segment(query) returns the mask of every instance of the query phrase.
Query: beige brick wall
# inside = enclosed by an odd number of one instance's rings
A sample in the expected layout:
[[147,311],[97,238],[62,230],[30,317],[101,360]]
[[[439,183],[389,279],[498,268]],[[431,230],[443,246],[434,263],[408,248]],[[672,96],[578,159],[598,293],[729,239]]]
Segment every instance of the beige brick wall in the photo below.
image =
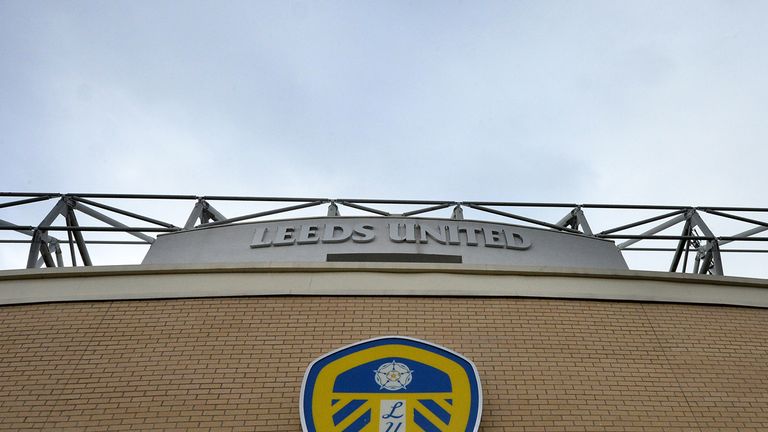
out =
[[477,363],[483,385],[485,404],[481,429],[485,432],[517,431],[768,430],[768,310],[735,307],[559,300],[492,298],[345,297],[256,297],[246,298],[62,303],[0,307],[0,430],[48,429],[53,430],[200,429],[300,432],[298,401],[302,376],[309,362],[332,349],[367,338],[395,334],[425,339],[460,352]]

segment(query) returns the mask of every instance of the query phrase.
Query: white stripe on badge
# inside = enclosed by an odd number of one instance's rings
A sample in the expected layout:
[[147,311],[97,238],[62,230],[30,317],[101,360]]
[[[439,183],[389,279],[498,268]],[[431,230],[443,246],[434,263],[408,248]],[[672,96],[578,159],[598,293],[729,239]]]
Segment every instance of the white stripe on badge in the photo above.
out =
[[381,400],[379,426],[379,432],[406,432],[406,400]]

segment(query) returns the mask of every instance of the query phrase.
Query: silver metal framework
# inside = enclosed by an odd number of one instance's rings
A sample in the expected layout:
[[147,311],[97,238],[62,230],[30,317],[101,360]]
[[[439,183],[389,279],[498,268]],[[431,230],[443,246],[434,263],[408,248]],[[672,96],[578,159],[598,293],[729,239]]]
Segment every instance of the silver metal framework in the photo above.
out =
[[[0,244],[30,244],[26,264],[27,268],[66,266],[62,247],[66,244],[71,265],[93,265],[89,244],[126,245],[148,245],[154,242],[156,234],[229,224],[267,218],[271,216],[293,217],[296,212],[325,205],[327,216],[340,216],[343,210],[369,215],[410,217],[448,210],[452,219],[464,219],[465,209],[501,221],[618,241],[617,248],[624,251],[663,252],[672,254],[668,271],[724,275],[723,253],[765,254],[768,249],[722,247],[735,242],[765,242],[768,238],[755,235],[768,230],[768,208],[550,203],[470,201],[302,198],[280,197],[114,194],[80,194],[0,192]],[[183,206],[192,208],[184,223],[177,225],[129,210],[139,199],[163,204],[165,209]],[[17,224],[4,219],[4,213],[12,209],[18,213],[41,204],[54,203],[37,224]],[[596,232],[588,221],[586,212],[610,212],[608,219],[614,221],[619,213],[631,212],[631,221]],[[276,206],[272,208],[226,217],[214,204],[237,203],[246,207]],[[138,240],[86,240],[84,233],[125,233]],[[711,227],[714,219],[743,227],[734,234],[725,236],[717,235]],[[566,215],[554,222],[543,220],[539,215],[543,210],[564,209]],[[641,243],[664,242],[665,247],[639,247]],[[676,226],[683,226],[678,234],[661,234]],[[9,233],[20,233],[29,238],[7,238]],[[77,217],[84,215],[93,221],[83,225]],[[636,213],[653,212],[652,216],[637,218]],[[66,238],[55,237],[52,233],[65,233]],[[120,203],[116,207],[103,201]],[[693,265],[689,268],[689,258],[693,258]],[[385,208],[396,207],[397,213]],[[64,224],[53,224],[60,219]]]

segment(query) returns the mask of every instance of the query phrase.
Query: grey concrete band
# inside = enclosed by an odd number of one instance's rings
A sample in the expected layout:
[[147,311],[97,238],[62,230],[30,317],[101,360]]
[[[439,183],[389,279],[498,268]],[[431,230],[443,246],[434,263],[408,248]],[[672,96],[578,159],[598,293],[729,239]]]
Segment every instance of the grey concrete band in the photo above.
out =
[[768,307],[768,282],[760,279],[687,275],[656,272],[611,270],[538,268],[516,268],[493,266],[386,264],[325,263],[321,264],[293,264],[111,266],[103,267],[5,271],[0,273],[0,305],[48,302],[111,300],[282,295],[354,295],[522,297],[616,300],[730,305]]

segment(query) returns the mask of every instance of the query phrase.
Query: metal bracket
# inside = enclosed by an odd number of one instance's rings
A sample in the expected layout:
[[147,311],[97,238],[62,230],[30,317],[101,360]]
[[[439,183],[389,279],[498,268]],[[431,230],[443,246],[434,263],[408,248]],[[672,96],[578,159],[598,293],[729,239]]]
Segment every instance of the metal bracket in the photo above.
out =
[[327,217],[339,217],[340,213],[338,207],[335,202],[336,201],[331,201],[328,207],[327,213]]
[[56,265],[51,254],[51,248],[57,256],[57,261],[60,265],[63,264],[58,240],[51,237],[45,231],[40,229],[40,227],[49,226],[58,216],[63,215],[66,210],[66,201],[62,197],[43,219],[36,229],[32,230],[31,234],[32,238],[28,255],[27,264],[26,268],[36,268],[40,267],[44,264],[48,267],[55,267]]
[[183,229],[187,230],[195,227],[198,220],[199,220],[201,225],[211,222],[216,222],[226,220],[226,217],[205,200],[201,198],[199,198],[186,222]]
[[462,205],[456,205],[453,210],[452,212],[451,219],[456,220],[462,220],[464,219],[463,210],[461,206]]
[[704,234],[708,238],[705,244],[699,247],[696,259],[695,269],[700,274],[705,274],[709,273],[722,276],[724,273],[722,259],[719,246],[719,241],[697,212],[693,210],[690,217],[691,224],[700,228]]
[[[710,273],[718,275],[723,275],[723,265],[717,238],[695,209],[689,209],[683,215],[685,223],[669,269],[670,272],[676,272],[685,252],[685,258],[683,264],[683,273],[687,268],[687,259],[691,245],[697,249],[693,272],[703,274]],[[707,239],[702,246],[698,241],[691,238],[696,234],[696,228],[699,228]]]
[[592,236],[593,232],[582,210],[581,206],[578,206],[572,210],[564,217],[555,224],[565,228],[571,228],[575,230],[579,230],[586,235]]

